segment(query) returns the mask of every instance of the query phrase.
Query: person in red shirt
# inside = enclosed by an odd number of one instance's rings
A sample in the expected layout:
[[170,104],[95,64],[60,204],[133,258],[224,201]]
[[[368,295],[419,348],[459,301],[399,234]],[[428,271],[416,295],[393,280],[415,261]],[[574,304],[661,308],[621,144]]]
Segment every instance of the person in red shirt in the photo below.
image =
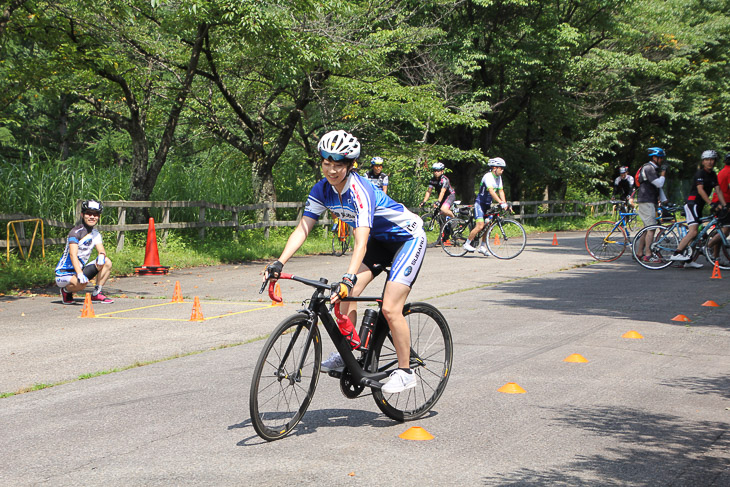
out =
[[[719,187],[723,195],[726,202],[730,203],[730,153],[727,153],[724,160],[725,165],[723,169],[721,169],[717,176]],[[721,236],[717,235],[712,238],[708,244],[709,248],[713,249],[713,255],[717,261],[719,257],[720,249],[718,245],[721,240]],[[727,237],[730,233],[730,214],[721,220],[723,234],[724,233]],[[720,203],[717,191],[715,192],[711,201],[713,205]]]

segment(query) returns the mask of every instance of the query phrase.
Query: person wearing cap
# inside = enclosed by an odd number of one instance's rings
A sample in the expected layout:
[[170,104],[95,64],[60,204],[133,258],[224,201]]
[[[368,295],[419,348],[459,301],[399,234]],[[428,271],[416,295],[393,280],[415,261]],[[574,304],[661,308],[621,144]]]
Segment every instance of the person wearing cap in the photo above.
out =
[[686,250],[697,235],[704,205],[711,204],[710,194],[715,191],[720,204],[724,207],[726,203],[724,195],[720,188],[717,175],[714,171],[714,165],[719,156],[715,150],[705,150],[701,156],[701,166],[695,174],[691,188],[684,207],[688,229],[687,233],[682,239],[670,260],[677,262],[685,262],[684,268],[700,268],[704,265],[694,261],[699,255],[692,255]]
[[623,166],[619,168],[619,175],[614,182],[614,198],[619,198],[624,201],[628,202],[629,205],[633,206],[634,179],[635,178],[628,173],[628,167]]
[[[666,167],[662,165],[666,157],[664,149],[657,147],[652,147],[647,150],[650,160],[641,167],[638,173],[639,187],[636,192],[637,212],[640,219],[645,227],[655,224],[657,206],[661,198],[662,191],[665,181]],[[642,240],[638,244],[636,255],[646,262],[656,262],[662,260],[658,257],[652,255],[650,246],[654,239],[654,231],[646,231]]]
[[[82,203],[82,217],[78,224],[72,228],[68,235],[65,249],[55,269],[55,283],[60,289],[60,293],[63,304],[70,305],[75,303],[73,294],[84,290],[90,281],[96,277],[96,285],[91,297],[92,302],[109,304],[114,302],[102,293],[103,286],[109,277],[112,266],[111,260],[107,258],[101,235],[96,227],[103,209],[101,202],[94,200],[87,200]],[[93,249],[97,250],[97,257],[93,261],[89,261]]]
[[388,190],[389,179],[387,175],[382,172],[383,166],[383,159],[380,157],[373,157],[371,160],[371,168],[366,173],[366,177],[372,185],[387,194]]

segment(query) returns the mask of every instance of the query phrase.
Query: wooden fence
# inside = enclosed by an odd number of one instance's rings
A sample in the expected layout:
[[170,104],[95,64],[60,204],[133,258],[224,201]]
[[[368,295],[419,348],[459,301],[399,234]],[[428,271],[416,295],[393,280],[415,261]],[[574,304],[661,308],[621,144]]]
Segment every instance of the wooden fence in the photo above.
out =
[[[155,228],[160,231],[163,242],[165,243],[168,230],[197,228],[200,238],[204,240],[206,228],[231,228],[236,232],[264,228],[267,239],[269,229],[273,227],[291,227],[296,226],[303,212],[304,202],[278,202],[236,206],[219,204],[202,201],[104,201],[105,217],[109,218],[109,208],[117,208],[117,224],[109,224],[99,225],[99,230],[117,232],[117,252],[124,248],[125,231],[147,231],[149,224],[126,224],[127,210],[134,208],[162,208],[162,220],[155,222]],[[541,201],[515,201],[511,202],[515,212],[514,219],[523,220],[542,218],[559,218],[610,214],[612,210],[611,202],[607,200],[588,203],[577,201],[551,200]],[[170,222],[170,210],[176,208],[198,208],[198,221]],[[240,224],[241,214],[247,212],[258,212],[263,210],[263,221]],[[277,209],[297,209],[297,217],[293,220],[279,221],[275,219]],[[230,220],[209,220],[210,213],[206,210],[216,210],[231,213]],[[0,214],[0,221],[23,220],[37,217],[21,214]],[[42,219],[47,227],[70,229],[73,224],[47,219]],[[45,245],[64,245],[66,238],[45,238]],[[31,240],[25,238],[22,224],[17,227],[21,245],[28,246]],[[325,215],[319,222],[324,225],[330,225],[329,215]],[[81,216],[81,199],[76,204],[76,215]],[[1,239],[0,248],[7,248],[7,239]],[[17,246],[13,238],[10,242],[11,247]]]

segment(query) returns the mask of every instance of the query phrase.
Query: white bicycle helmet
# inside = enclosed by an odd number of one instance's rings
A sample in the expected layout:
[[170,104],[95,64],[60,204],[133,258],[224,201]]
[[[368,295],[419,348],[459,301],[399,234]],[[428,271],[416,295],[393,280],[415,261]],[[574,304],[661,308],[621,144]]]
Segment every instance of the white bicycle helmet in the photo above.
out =
[[432,165],[432,170],[435,171],[442,171],[445,169],[445,165],[444,164],[440,162],[437,162]]
[[343,161],[341,160],[353,161],[357,159],[360,154],[361,146],[356,137],[343,130],[327,132],[320,140],[317,147],[320,154],[323,158],[335,161]]
[[496,158],[492,158],[488,160],[488,166],[491,167],[502,167],[502,168],[506,167],[506,163],[503,158],[497,157]]
[[383,165],[383,158],[379,157],[375,156],[377,157],[373,157],[370,162],[371,164],[371,166],[378,165]]
[[718,158],[718,153],[714,150],[706,150],[701,154],[701,159],[712,159],[716,161]]

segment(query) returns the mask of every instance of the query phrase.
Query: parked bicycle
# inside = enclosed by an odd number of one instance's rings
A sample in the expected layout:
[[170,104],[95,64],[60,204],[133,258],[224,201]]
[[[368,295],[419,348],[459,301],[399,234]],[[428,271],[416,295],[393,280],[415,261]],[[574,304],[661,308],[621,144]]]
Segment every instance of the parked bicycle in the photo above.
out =
[[[523,227],[519,222],[504,217],[499,207],[494,207],[484,216],[485,220],[484,228],[476,236],[473,242],[479,242],[486,233],[486,246],[491,254],[499,259],[511,259],[516,257],[524,250],[526,243],[526,233]],[[456,257],[465,255],[467,251],[463,247],[471,231],[475,226],[473,206],[459,208],[458,217],[448,221],[444,227],[444,236],[448,233],[451,237],[452,245],[443,247],[447,254]]]
[[[449,218],[440,212],[440,206],[435,205],[431,208],[424,209],[421,213],[420,216],[423,221],[423,228],[428,233],[437,230],[439,235],[436,242],[437,245],[441,245],[443,240],[450,241],[450,236],[448,233],[444,234],[444,227]],[[458,200],[453,203],[452,210],[454,213],[458,213],[461,202],[462,201]]]
[[331,230],[333,234],[332,239],[332,251],[334,256],[343,256],[353,245],[353,236],[351,228],[345,222],[338,218],[335,219]]
[[[661,269],[668,267],[674,262],[668,259],[673,255],[682,239],[687,233],[688,228],[685,221],[675,221],[670,226],[652,225],[644,228],[637,233],[634,242],[638,241],[645,238],[646,233],[650,231],[654,232],[653,240],[650,246],[651,254],[647,259],[644,259],[642,246],[633,245],[632,252],[634,258],[639,264],[648,269],[654,270]],[[707,240],[708,234],[712,227],[716,227],[717,217],[705,217],[700,219],[700,223],[707,223],[688,247],[688,249],[702,251]],[[641,254],[637,256],[637,250]]]
[[[631,234],[632,226],[636,226],[635,222],[638,214],[632,211],[628,211],[628,205],[622,201],[612,201],[619,217],[617,221],[606,220],[595,223],[587,230],[585,238],[585,247],[587,251],[594,259],[605,262],[611,262],[621,257],[627,249],[632,247],[633,241]],[[658,208],[657,223],[670,223],[676,221],[674,214],[679,211],[679,207],[675,205],[669,205]]]
[[[298,424],[312,400],[321,370],[322,348],[319,323],[323,326],[345,363],[344,367],[326,371],[330,377],[339,378],[342,394],[353,400],[369,387],[379,410],[396,421],[409,421],[422,417],[434,406],[444,391],[450,375],[452,362],[452,337],[446,320],[439,310],[429,304],[420,302],[405,304],[404,315],[409,324],[411,337],[410,368],[418,375],[419,383],[417,387],[395,394],[383,393],[381,381],[398,367],[396,352],[388,325],[381,312],[382,297],[349,297],[342,301],[374,302],[377,306],[373,326],[369,332],[364,323],[360,331],[361,344],[355,351],[341,333],[335,320],[330,313],[330,297],[333,288],[323,277],[317,281],[282,273],[279,279],[290,279],[315,288],[307,307],[281,322],[266,341],[254,369],[250,390],[250,411],[253,427],[259,436],[268,441],[283,438]],[[269,294],[272,300],[282,301],[274,292],[274,280],[269,280]],[[342,318],[337,304],[334,308],[336,319]],[[363,316],[372,315],[375,310],[368,307]],[[267,286],[265,281],[260,292]]]

